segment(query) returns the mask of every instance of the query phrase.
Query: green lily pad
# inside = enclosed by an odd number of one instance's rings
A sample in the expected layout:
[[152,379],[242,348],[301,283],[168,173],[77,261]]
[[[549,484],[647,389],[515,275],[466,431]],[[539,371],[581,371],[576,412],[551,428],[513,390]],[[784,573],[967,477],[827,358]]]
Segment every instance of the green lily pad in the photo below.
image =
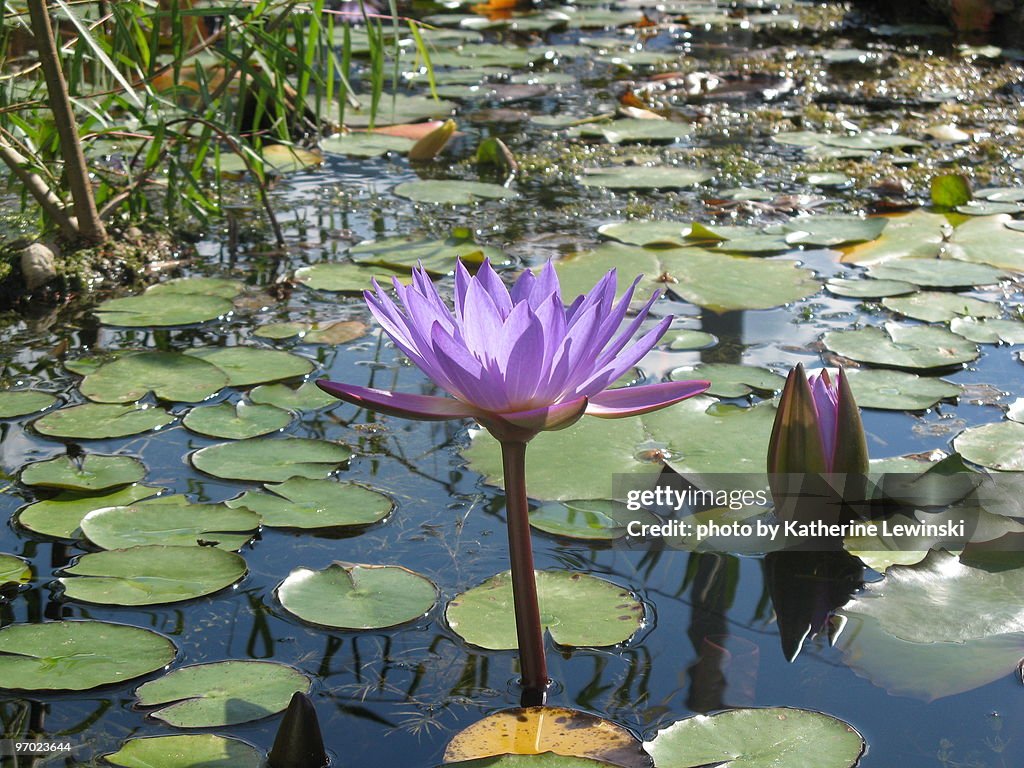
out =
[[95,311],[101,324],[125,327],[165,327],[191,325],[211,321],[229,314],[233,309],[232,301],[218,297],[199,294],[166,292],[148,293],[142,295],[111,299],[100,304]]
[[860,734],[848,723],[820,712],[782,707],[734,709],[710,716],[700,715],[676,722],[660,730],[644,747],[659,768],[699,768],[709,766],[728,766],[732,768],[800,768],[854,768],[866,745]]
[[716,312],[751,309],[766,309],[784,305],[817,293],[821,287],[811,271],[798,267],[795,262],[786,260],[772,260],[720,254],[697,248],[657,251],[668,290],[694,304]]
[[160,428],[174,421],[174,416],[159,408],[130,405],[86,403],[81,405],[64,408],[45,415],[33,423],[33,427],[38,433],[51,437],[75,439],[101,439],[128,436]]
[[1003,471],[1024,471],[1024,425],[1015,421],[1003,421],[966,429],[955,438],[953,444],[955,449],[968,461],[991,469]]
[[88,512],[106,507],[128,505],[166,490],[165,488],[135,484],[109,494],[84,496],[78,493],[64,492],[53,498],[33,503],[25,507],[18,513],[17,522],[25,528],[38,534],[63,539],[77,539],[82,537],[80,526],[82,520]]
[[249,394],[249,398],[253,403],[271,405],[287,410],[296,411],[304,411],[315,410],[338,404],[339,400],[320,389],[314,382],[310,381],[295,389],[283,384],[262,385],[253,389]]
[[350,262],[335,263],[325,262],[297,269],[294,276],[296,281],[312,289],[348,293],[360,293],[372,289],[374,280],[384,286],[390,285],[394,277],[407,284],[413,279],[408,271],[375,266],[365,266]]
[[679,222],[656,220],[638,220],[630,221],[616,222],[599,226],[598,231],[602,236],[628,244],[640,246],[653,247],[661,246],[684,247],[692,244],[686,239],[690,229],[689,225]]
[[216,546],[229,551],[238,551],[255,536],[260,524],[260,516],[246,509],[234,509],[222,504],[191,504],[184,495],[171,495],[128,505],[100,508],[86,514],[80,524],[82,532],[94,544],[102,549],[124,549],[135,546],[162,544],[168,546]]
[[451,763],[445,763],[441,768],[600,768],[614,765],[615,764],[579,757],[573,757],[548,752],[535,755],[505,755]]
[[785,378],[767,369],[755,366],[732,364],[701,364],[694,367],[673,369],[668,378],[674,381],[706,380],[711,382],[711,386],[705,394],[726,398],[738,398],[753,394],[765,397],[769,397],[780,391],[785,382]]
[[405,154],[415,145],[415,140],[404,137],[368,132],[337,134],[321,141],[320,146],[323,151],[329,154],[340,154],[364,158],[379,157],[390,152]]
[[983,264],[976,264],[948,259],[920,258],[900,258],[868,266],[868,274],[875,279],[906,281],[922,287],[959,289],[996,284],[1006,276],[1006,272]]
[[884,328],[870,327],[845,331],[833,331],[825,334],[823,340],[826,347],[835,353],[856,361],[887,367],[921,370],[938,369],[959,365],[976,359],[980,353],[977,347],[965,339],[942,328],[931,326],[906,326],[895,323],[887,323]]
[[886,308],[912,318],[928,322],[947,322],[957,317],[993,318],[1002,315],[1002,308],[996,303],[946,292],[936,292],[922,291],[909,296],[885,298],[881,302]]
[[[938,255],[940,247],[944,241],[944,234],[949,228],[949,223],[943,215],[925,212],[922,208],[905,215],[889,218],[888,223],[879,238],[873,241],[853,246],[846,250],[841,260],[845,263],[872,264],[898,259],[933,259]],[[895,279],[905,279],[897,276],[885,275]],[[876,277],[883,277],[875,273]]]
[[64,570],[65,576],[59,579],[64,588],[64,598],[91,603],[132,606],[164,604],[188,600],[217,592],[240,580],[247,571],[244,559],[235,553],[212,547],[186,546],[139,546],[84,555],[72,566]]
[[1019,213],[1022,209],[1021,204],[1014,202],[1003,202],[988,200],[973,200],[961,205],[957,205],[955,209],[958,213],[970,216],[988,216],[998,214],[1012,214]]
[[975,197],[980,199],[989,200],[1000,202],[1024,202],[1024,187],[995,187],[978,190]]
[[123,356],[101,365],[83,379],[79,387],[81,393],[92,401],[106,403],[128,403],[138,401],[152,391],[160,399],[177,402],[199,402],[212,396],[228,383],[228,376],[213,365],[188,355],[172,352],[141,352]]
[[279,322],[277,323],[271,323],[259,326],[252,331],[252,335],[262,338],[274,340],[281,340],[291,338],[302,333],[308,328],[307,324],[299,322]]
[[227,375],[229,386],[239,387],[272,382],[304,376],[313,370],[314,366],[310,360],[285,351],[243,346],[235,347],[210,347],[190,349],[185,354],[204,360],[220,369]]
[[294,477],[317,479],[325,478],[335,471],[339,465],[351,458],[353,452],[346,446],[332,442],[302,438],[255,438],[242,441],[223,443],[207,447],[193,453],[191,457],[192,464],[201,471],[219,478],[265,482],[282,482]]
[[124,682],[149,674],[170,664],[176,655],[176,648],[170,640],[155,632],[132,626],[90,620],[86,621],[61,621],[10,625],[0,630],[0,688],[10,690],[55,691],[81,691]]
[[623,504],[606,500],[575,500],[562,503],[548,502],[529,512],[530,523],[533,528],[553,535],[576,539],[598,541],[609,541],[619,539],[627,535],[627,525],[635,519],[648,524],[657,524],[658,518],[644,511],[630,512]]
[[667,348],[673,351],[696,350],[705,349],[715,346],[719,340],[712,334],[701,331],[691,330],[683,330],[674,332],[670,331],[663,338],[662,343],[667,343]]
[[117,752],[103,756],[106,762],[124,768],[193,768],[198,765],[204,768],[260,768],[263,764],[263,754],[252,746],[239,740],[211,734],[191,734],[128,739]]
[[228,300],[232,299],[244,290],[244,285],[238,281],[225,278],[199,277],[189,277],[170,280],[154,285],[147,289],[146,294],[151,295],[161,295],[165,294],[178,295],[197,295],[216,296]]
[[67,490],[97,492],[139,481],[146,475],[146,469],[142,462],[132,457],[88,454],[78,460],[66,455],[30,464],[22,470],[20,481],[26,485]]
[[[464,238],[433,239],[416,235],[393,237],[364,241],[352,247],[349,252],[353,261],[359,264],[373,265],[389,269],[410,271],[420,265],[429,272],[438,276],[454,274],[457,260],[461,259],[467,267],[482,264],[486,257],[495,268],[511,263],[501,250],[490,246],[485,246]],[[389,286],[389,282],[381,285]]]
[[837,216],[815,215],[811,216],[798,216],[785,223],[787,231],[805,233],[799,240],[800,245],[828,247],[871,241],[878,238],[888,223],[886,219],[881,217],[865,218],[854,216]]
[[915,139],[895,134],[878,134],[870,131],[855,135],[849,135],[801,131],[777,134],[772,138],[778,143],[809,148],[817,145],[851,150],[880,151],[909,147],[924,146],[923,142]]
[[708,170],[671,166],[611,166],[613,167],[587,169],[579,181],[583,186],[613,189],[681,189],[695,186],[713,178],[714,174]]
[[366,324],[358,320],[343,320],[325,324],[314,323],[303,337],[303,344],[310,344],[340,345],[353,341],[366,335],[368,328]]
[[940,401],[958,397],[962,389],[957,385],[938,378],[921,377],[908,372],[889,370],[858,369],[846,371],[856,402],[860,407],[890,410],[922,410],[933,407]]
[[292,415],[287,411],[271,405],[248,404],[240,402],[236,404],[225,403],[191,409],[184,417],[183,424],[193,432],[214,437],[240,440],[264,435],[284,429],[292,421]]
[[844,174],[835,172],[815,172],[809,174],[805,177],[805,181],[810,184],[821,187],[844,187],[852,183],[853,180],[848,176]]
[[284,710],[295,692],[308,693],[311,683],[307,676],[291,666],[271,661],[230,660],[183,667],[142,685],[135,691],[139,706],[160,708],[149,712],[149,716],[178,728],[206,728],[240,724],[264,718]]
[[1000,343],[1014,345],[1024,343],[1024,323],[1018,320],[996,319],[979,319],[972,317],[958,317],[952,319],[950,323],[950,331],[978,344],[996,344]]
[[468,205],[487,200],[502,200],[515,199],[519,193],[497,184],[457,180],[415,180],[397,185],[392,191],[396,195],[416,202],[455,205]]
[[[432,119],[444,119],[451,116],[456,106],[453,102],[434,99],[428,95],[409,95],[383,93],[380,98],[375,115],[371,119],[372,103],[369,95],[359,95],[360,108],[346,107],[344,114],[344,124],[350,127],[367,127],[372,123],[377,126],[396,125]],[[329,119],[338,122],[338,115],[336,105],[332,105],[332,109],[327,110]],[[439,56],[440,52],[431,54],[431,63],[436,67],[441,65],[435,56]]]
[[1024,232],[1008,228],[1007,224],[1013,220],[1007,213],[998,215],[974,217],[957,227],[945,248],[946,255],[958,260],[986,264],[998,268],[1020,273],[1024,271]]
[[352,483],[294,477],[283,483],[265,486],[270,493],[247,491],[239,497],[226,502],[229,507],[248,509],[260,516],[265,527],[314,529],[369,525],[385,519],[394,509],[394,502],[383,493]]
[[[259,150],[259,158],[267,175],[282,175],[292,173],[319,165],[323,162],[322,154],[317,150],[279,144],[264,144]],[[253,160],[248,156],[244,156],[239,152],[212,152],[206,155],[206,165],[214,167],[219,174],[231,174],[240,176],[248,172],[250,164],[246,160]]]
[[623,118],[605,122],[583,124],[569,129],[568,135],[585,138],[599,138],[611,144],[630,143],[659,143],[672,142],[691,135],[695,129],[692,124],[667,120],[651,119]]
[[[582,646],[605,647],[625,642],[639,630],[644,620],[644,605],[627,590],[612,583],[588,574],[565,571],[535,571],[542,623],[557,644],[564,646]],[[449,602],[446,612],[446,620],[453,631],[471,645],[492,650],[514,649],[518,647],[513,606],[511,575],[506,572],[489,578],[481,584],[455,597]]]
[[[594,286],[610,269],[629,263],[631,274],[644,274],[643,278],[638,284],[633,296],[634,302],[646,301],[657,290],[663,290],[666,286],[657,280],[662,271],[657,251],[616,243],[604,243],[594,249],[555,262],[555,268],[559,278],[563,296],[567,301],[592,290]],[[630,283],[620,277],[617,287],[618,296],[622,295]]]
[[57,402],[57,398],[47,393],[28,390],[20,390],[16,391],[0,391],[0,419],[8,419],[31,414],[47,409]]
[[437,587],[426,577],[399,566],[365,565],[334,563],[322,571],[300,568],[293,570],[277,589],[277,596],[286,610],[303,620],[321,626],[345,629],[379,629],[397,626],[422,618],[433,608],[438,596]]
[[826,290],[835,295],[851,298],[878,298],[908,294],[917,290],[917,286],[908,282],[897,280],[832,278],[825,283]]
[[31,579],[31,568],[28,562],[18,557],[12,555],[0,553],[0,587],[9,584],[16,584],[18,585],[26,583]]

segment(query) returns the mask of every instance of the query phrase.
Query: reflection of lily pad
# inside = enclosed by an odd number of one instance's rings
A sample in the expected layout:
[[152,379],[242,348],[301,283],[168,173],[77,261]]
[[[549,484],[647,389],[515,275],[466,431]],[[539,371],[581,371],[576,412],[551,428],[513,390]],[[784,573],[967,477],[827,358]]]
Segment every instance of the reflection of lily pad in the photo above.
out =
[[437,599],[437,590],[433,582],[421,575],[398,566],[354,565],[335,563],[320,571],[298,567],[277,587],[277,595],[286,610],[304,620],[322,626],[347,629],[378,629],[396,626],[421,618],[431,610]]
[[[625,642],[642,626],[644,615],[643,604],[623,588],[604,580],[587,574],[564,571],[536,571],[536,578],[542,623],[557,644],[565,646],[610,646]],[[513,649],[517,647],[516,627],[513,609],[511,575],[507,572],[492,577],[481,584],[453,598],[448,604],[446,618],[452,630],[470,644],[492,650]]]
[[957,397],[961,391],[959,386],[938,378],[922,377],[915,374],[900,371],[876,369],[857,369],[847,371],[848,380],[858,405],[863,408],[872,408],[890,410],[922,410],[933,406],[940,401]]
[[263,435],[282,430],[293,418],[289,412],[271,405],[248,404],[241,402],[236,404],[222,403],[217,405],[194,408],[184,417],[183,424],[193,432],[214,437],[240,440]]
[[669,378],[674,381],[707,380],[712,383],[706,394],[726,398],[736,398],[754,394],[761,396],[770,396],[779,391],[785,382],[784,378],[767,369],[755,366],[732,364],[701,364],[691,368],[676,368],[669,374]]
[[106,507],[127,505],[159,493],[166,489],[138,484],[134,484],[126,488],[103,495],[92,495],[84,496],[77,493],[65,492],[51,499],[36,502],[23,508],[18,514],[17,520],[19,524],[29,530],[42,535],[65,539],[76,539],[81,537],[80,524],[85,515],[94,510]]
[[171,641],[155,632],[132,626],[96,621],[55,621],[40,623],[10,625],[0,630],[0,689],[46,691],[82,691],[127,681],[161,669],[173,661],[177,651]]
[[138,296],[110,299],[99,305],[95,311],[100,322],[106,325],[129,327],[168,326],[188,325],[210,321],[228,314],[233,308],[231,301],[219,297],[200,294],[148,293]]
[[212,547],[139,546],[127,549],[106,551],[84,555],[72,566],[64,570],[65,576],[60,579],[68,599],[100,604],[137,606],[179,602],[214,593],[236,582],[246,574],[245,560],[237,554]]
[[1024,471],[1024,425],[1015,421],[1003,421],[970,428],[963,431],[954,440],[954,447],[966,460],[991,469],[1002,471]]
[[942,328],[930,326],[906,326],[895,323],[887,323],[884,328],[868,327],[855,330],[833,331],[825,334],[823,341],[827,348],[838,354],[856,361],[889,367],[928,370],[954,366],[976,359],[980,353],[974,344]]
[[101,439],[133,435],[162,427],[174,421],[174,417],[160,408],[149,408],[132,405],[86,403],[52,412],[35,421],[32,426],[38,433],[52,437],[78,439]]
[[996,303],[947,292],[922,291],[908,296],[902,296],[883,299],[882,303],[886,308],[912,318],[928,322],[947,322],[957,317],[992,318],[1002,314],[1002,308]]
[[17,391],[0,391],[0,419],[7,419],[35,413],[50,407],[57,401],[54,396],[46,393],[27,390]]
[[259,768],[263,763],[262,755],[256,748],[239,740],[211,734],[191,734],[128,739],[117,752],[103,756],[106,762],[124,768],[193,768],[198,765],[204,768]]
[[395,505],[389,497],[377,491],[351,483],[294,477],[283,483],[265,486],[270,493],[247,491],[237,498],[226,502],[229,507],[243,507],[260,515],[264,526],[290,528],[311,529],[369,525],[381,521],[391,513]]
[[88,454],[80,459],[75,459],[67,455],[27,465],[23,470],[19,481],[26,485],[66,490],[96,492],[139,481],[145,476],[146,469],[142,462],[132,457]]
[[516,192],[497,184],[456,180],[416,180],[397,185],[393,190],[395,195],[417,202],[454,205],[467,205],[486,200],[504,200],[519,197]]
[[778,707],[765,708],[744,708],[721,712],[712,716],[700,715],[676,722],[659,730],[653,739],[643,745],[659,768],[706,768],[710,766],[728,766],[732,768],[803,768],[851,768],[857,764],[865,746],[863,738],[851,725],[833,717],[815,711]]
[[283,380],[303,376],[312,371],[314,366],[310,360],[285,351],[243,346],[236,347],[206,347],[187,350],[186,354],[204,360],[220,369],[227,375],[229,386],[240,387]]
[[692,187],[714,178],[714,174],[707,170],[672,166],[613,166],[613,167],[590,169],[579,179],[582,186],[614,189],[679,189]]
[[255,438],[242,441],[223,443],[207,447],[193,453],[191,459],[194,466],[205,473],[221,478],[265,482],[281,482],[293,477],[304,477],[312,479],[325,478],[336,470],[340,464],[351,458],[352,452],[345,446],[332,442],[301,438]]
[[285,709],[295,692],[309,692],[310,680],[302,672],[287,665],[268,661],[231,660],[183,667],[139,687],[136,692],[139,706],[160,708],[149,713],[152,717],[178,728],[207,728],[245,723],[272,715]]
[[107,403],[126,403],[138,401],[152,391],[159,399],[178,402],[198,402],[209,398],[228,383],[227,376],[215,366],[190,356],[174,352],[141,352],[120,357],[101,365],[83,379],[79,388],[83,395],[93,401]]

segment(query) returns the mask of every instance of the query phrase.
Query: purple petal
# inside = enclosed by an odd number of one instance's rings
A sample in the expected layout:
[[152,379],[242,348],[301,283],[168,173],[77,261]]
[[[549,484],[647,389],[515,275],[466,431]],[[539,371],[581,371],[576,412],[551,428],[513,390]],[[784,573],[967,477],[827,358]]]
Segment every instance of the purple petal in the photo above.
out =
[[431,336],[433,355],[439,367],[455,386],[449,392],[483,410],[494,412],[504,410],[507,403],[500,374],[496,376],[469,352],[462,343],[451,337],[440,325],[436,324],[432,327]]
[[837,428],[838,392],[836,385],[829,376],[827,371],[823,370],[818,374],[813,374],[808,377],[813,402],[818,419],[818,429],[822,444],[823,451],[827,462],[831,463],[835,454]]
[[489,259],[485,259],[476,274],[476,280],[484,289],[496,308],[503,321],[511,311],[513,306],[508,289],[502,280],[490,265]]
[[479,416],[480,412],[472,406],[455,399],[449,398],[401,393],[356,386],[327,380],[319,380],[315,382],[322,390],[335,397],[363,408],[390,415],[419,420],[435,421]]
[[463,310],[461,329],[466,347],[478,360],[483,361],[494,357],[495,341],[501,332],[503,320],[499,309],[481,281],[474,279],[469,285]]
[[[496,415],[499,420],[512,425],[517,428],[536,432],[556,430],[570,426],[582,416],[587,409],[587,398],[578,398],[571,401],[515,413],[502,413]],[[482,421],[490,430],[491,425]]]
[[538,307],[546,299],[553,294],[557,295],[560,303],[562,303],[560,287],[559,281],[553,263],[549,260],[541,271],[534,284],[528,299],[530,305],[534,308]]
[[674,318],[666,317],[654,328],[647,333],[626,350],[617,356],[604,367],[600,369],[589,379],[576,389],[577,394],[588,396],[602,391],[646,355],[655,345],[668,328]]
[[534,285],[536,281],[536,277],[531,269],[525,269],[516,280],[511,290],[511,299],[515,305],[527,300],[532,292]]
[[456,317],[461,320],[463,316],[465,301],[469,285],[472,279],[468,271],[460,259],[457,259],[455,279],[455,307]]
[[589,398],[586,414],[603,418],[619,418],[644,414],[673,404],[702,393],[710,387],[710,381],[690,381],[668,382],[643,386],[609,390],[604,391]]

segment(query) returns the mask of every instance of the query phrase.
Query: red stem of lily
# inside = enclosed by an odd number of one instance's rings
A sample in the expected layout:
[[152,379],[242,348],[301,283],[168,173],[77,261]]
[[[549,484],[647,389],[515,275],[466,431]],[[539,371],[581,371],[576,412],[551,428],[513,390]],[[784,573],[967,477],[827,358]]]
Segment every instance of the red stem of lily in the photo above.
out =
[[526,442],[501,441],[507,511],[507,520],[514,605],[522,680],[524,706],[543,703],[549,680],[547,673],[543,635],[536,584],[527,499],[525,469]]

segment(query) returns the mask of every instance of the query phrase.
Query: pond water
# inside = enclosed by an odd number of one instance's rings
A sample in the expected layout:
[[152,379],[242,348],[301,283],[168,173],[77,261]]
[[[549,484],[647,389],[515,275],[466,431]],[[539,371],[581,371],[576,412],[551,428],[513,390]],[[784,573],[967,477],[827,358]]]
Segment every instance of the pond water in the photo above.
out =
[[[125,327],[87,302],[8,318],[0,337],[3,388],[53,393],[59,400],[45,415],[85,401],[81,373],[96,375],[94,357],[125,350],[180,352],[241,346],[285,350],[309,361],[310,373],[283,377],[290,383],[319,378],[429,394],[437,390],[388,343],[355,295],[327,290],[314,265],[351,264],[348,248],[366,239],[405,236],[444,239],[456,231],[506,253],[509,271],[560,259],[564,285],[586,287],[613,263],[623,279],[658,265],[679,270],[653,312],[677,317],[664,343],[641,362],[635,380],[659,381],[677,368],[712,363],[763,366],[783,375],[799,361],[811,367],[853,357],[823,335],[855,328],[925,325],[879,303],[880,294],[851,299],[822,289],[830,277],[866,278],[852,255],[881,241],[876,233],[856,247],[830,229],[760,251],[795,214],[840,215],[913,210],[928,203],[928,179],[941,173],[969,173],[976,188],[1021,188],[1020,103],[1014,93],[1024,71],[1012,52],[965,52],[934,30],[859,19],[835,4],[682,5],[648,31],[593,29],[595,23],[628,24],[637,7],[580,5],[569,29],[510,32],[496,13],[479,42],[469,32],[463,53],[436,57],[441,95],[456,101],[460,136],[434,161],[412,165],[398,153],[373,159],[326,152],[322,165],[279,178],[272,196],[288,242],[283,254],[273,249],[242,184],[223,230],[207,233],[183,274],[238,280],[230,313],[199,324]],[[229,588],[185,602],[141,606],[107,605],[63,596],[57,577],[94,544],[31,531],[18,521],[19,509],[54,492],[16,482],[23,466],[71,453],[135,456],[145,464],[145,483],[202,504],[226,501],[262,487],[260,482],[215,477],[192,466],[193,452],[224,441],[192,431],[181,422],[190,411],[247,400],[256,384],[283,378],[273,363],[259,363],[249,383],[221,386],[203,404],[145,394],[141,402],[169,410],[164,427],[118,438],[47,437],[36,412],[0,420],[1,515],[0,551],[31,562],[32,580],[0,605],[2,626],[78,618],[151,628],[178,647],[172,668],[227,659],[274,660],[307,673],[328,749],[337,765],[435,766],[452,735],[491,712],[518,704],[516,653],[474,649],[444,623],[445,602],[507,567],[503,494],[488,479],[486,456],[468,459],[470,424],[403,422],[339,404],[304,407],[274,436],[341,442],[353,451],[333,477],[381,490],[396,503],[386,521],[342,531],[265,527],[241,551],[248,573]],[[1001,627],[984,612],[985,636],[953,642],[947,627],[970,623],[967,590],[934,611],[936,645],[863,629],[855,614],[833,648],[824,633],[807,639],[792,662],[783,650],[779,595],[799,606],[814,603],[821,576],[800,580],[791,561],[663,548],[632,540],[596,542],[534,531],[537,567],[595,574],[633,592],[645,605],[645,626],[624,645],[601,648],[548,648],[553,704],[579,708],[613,720],[647,739],[675,719],[737,707],[785,706],[818,710],[851,723],[866,739],[863,768],[1024,765],[1024,711],[1015,660],[1024,655],[1019,617]],[[866,406],[863,417],[872,458],[953,452],[952,439],[970,428],[1006,420],[1004,409],[1024,393],[1016,346],[962,342],[979,353],[964,364],[895,365],[958,386],[960,390],[908,411]],[[296,568],[324,569],[333,562],[402,565],[432,579],[441,597],[426,616],[392,629],[348,631],[315,626],[286,611],[274,590]],[[179,733],[137,704],[135,690],[153,675],[77,693],[0,691],[0,716],[8,739],[34,734],[72,742],[73,752],[37,764],[97,765],[128,738]],[[752,421],[748,434],[696,424],[694,432],[622,446],[625,461],[590,465],[567,450],[530,486],[540,506],[554,483],[607,485],[609,471],[657,446],[677,469],[718,440],[731,472],[740,456],[763,462],[764,423]],[[746,255],[734,273],[689,275],[677,249],[608,248],[597,227],[626,219],[677,221],[677,240],[691,222],[748,227],[717,233]],[[461,205],[410,201],[395,186],[422,179],[503,180],[474,161],[480,140],[500,136],[519,159],[518,198]],[[673,142],[655,145],[571,137],[559,123],[614,111],[626,89],[688,128]],[[988,300],[1001,320],[1018,320],[1020,232],[997,220],[998,257],[974,243],[968,261],[995,263],[1007,271],[994,280],[951,284],[967,299]],[[708,168],[708,177],[682,188],[606,189],[582,185],[586,167],[641,168],[647,163]],[[787,290],[791,276],[749,272],[768,297],[762,310],[740,284],[751,264],[803,265],[815,286]],[[337,320],[367,324],[338,345],[269,329],[282,322],[328,325]],[[279,716],[210,730],[270,749]],[[835,577],[827,610],[838,609],[879,572],[859,569],[853,583]],[[458,62],[489,41],[532,60],[514,68],[492,51],[467,71]],[[722,399],[739,409],[770,408],[775,383]],[[669,340],[684,330],[714,334],[711,346],[672,349]],[[863,398],[882,406],[904,384],[867,387]],[[928,131],[955,124],[970,136],[964,141],[930,139]],[[976,226],[1012,209],[991,209],[989,217],[950,216],[954,224]],[[910,138],[897,146],[866,137],[871,130]],[[334,279],[362,280],[388,269],[376,265]],[[692,77],[683,83],[651,77],[667,70]],[[956,310],[929,323],[947,330]],[[858,134],[859,144],[823,139]],[[407,245],[386,254],[400,262]],[[423,96],[423,76],[409,89]]]

